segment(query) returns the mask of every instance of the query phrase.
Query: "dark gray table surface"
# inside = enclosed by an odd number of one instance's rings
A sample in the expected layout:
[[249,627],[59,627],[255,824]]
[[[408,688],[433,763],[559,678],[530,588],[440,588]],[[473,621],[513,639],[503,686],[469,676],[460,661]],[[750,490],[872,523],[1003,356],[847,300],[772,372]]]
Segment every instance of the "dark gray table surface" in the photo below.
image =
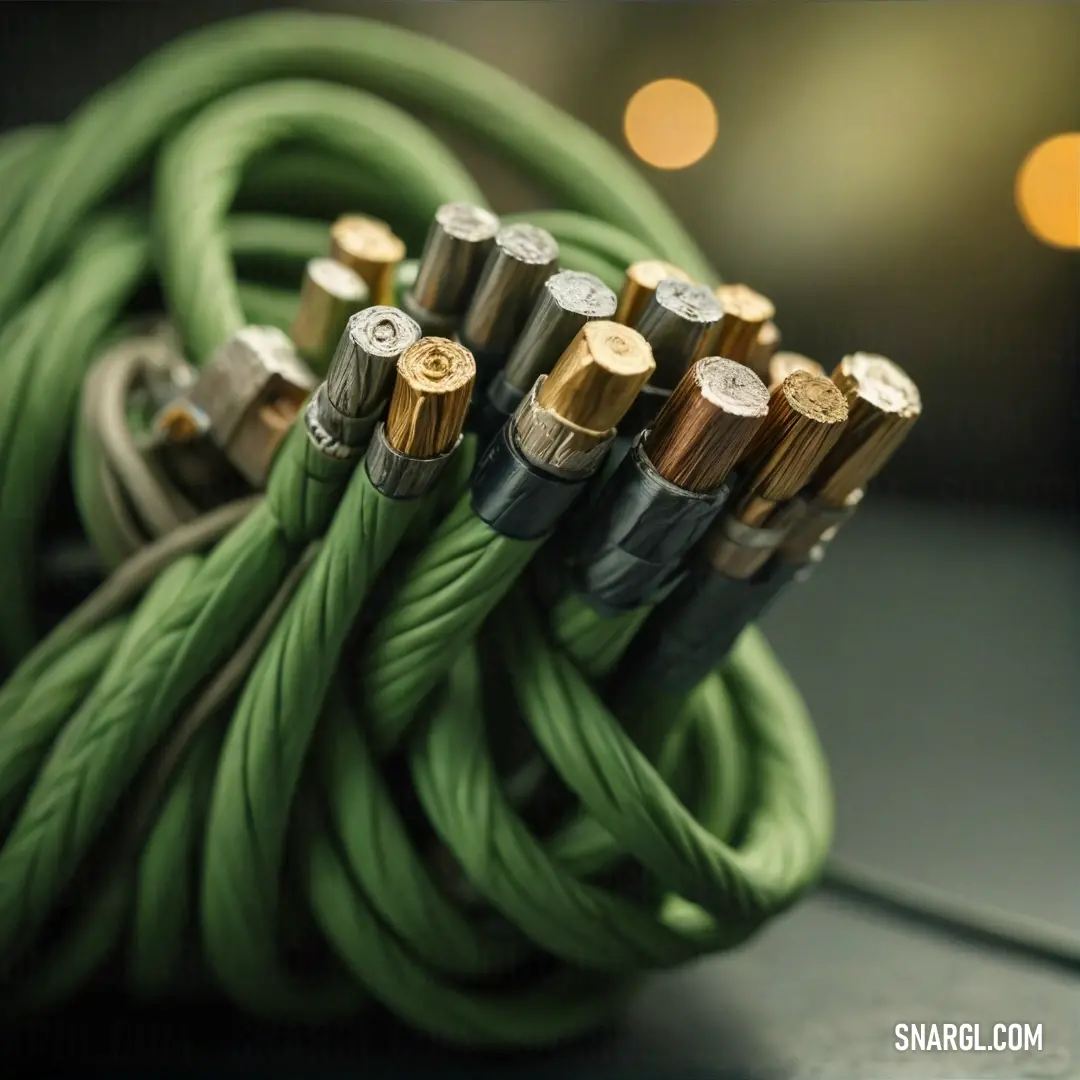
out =
[[[1080,929],[1080,868],[1076,827],[1080,819],[1080,670],[1080,547],[1077,529],[1059,521],[877,502],[852,523],[815,579],[782,600],[767,618],[767,631],[811,704],[833,770],[838,808],[837,852],[977,901]],[[1052,968],[949,939],[824,892],[809,899],[741,950],[650,981],[618,1032],[573,1050],[512,1063],[452,1056],[396,1038],[319,1050],[317,1039],[269,1044],[256,1032],[219,1033],[203,1052],[175,1032],[161,1044],[188,1075],[209,1076],[213,1067],[253,1075],[487,1075],[524,1071],[537,1076],[632,1076],[849,1080],[1080,1077],[1080,981]],[[1018,1022],[1044,1025],[1042,1053],[899,1053],[892,1047],[895,1023]],[[114,1016],[105,1030],[97,1023],[78,1054],[103,1072],[124,1061],[130,1022]]]

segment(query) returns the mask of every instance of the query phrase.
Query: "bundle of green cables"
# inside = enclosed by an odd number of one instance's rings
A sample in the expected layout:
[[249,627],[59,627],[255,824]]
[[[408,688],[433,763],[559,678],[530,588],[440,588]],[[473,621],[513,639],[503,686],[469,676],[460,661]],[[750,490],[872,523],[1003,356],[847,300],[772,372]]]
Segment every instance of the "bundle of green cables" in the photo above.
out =
[[[123,978],[138,998],[212,992],[264,1017],[318,1020],[381,1004],[423,1033],[474,1046],[544,1045],[608,1023],[642,974],[740,943],[798,898],[821,874],[833,822],[827,772],[802,702],[756,630],[747,630],[726,665],[682,701],[635,700],[630,718],[596,690],[642,619],[605,620],[570,603],[546,612],[522,582],[541,542],[498,537],[470,512],[466,489],[473,447],[462,448],[430,497],[396,504],[382,497],[355,460],[319,458],[299,423],[279,450],[266,491],[194,518],[146,495],[156,538],[132,554],[109,491],[141,480],[112,474],[106,441],[132,435],[88,428],[79,403],[98,391],[84,381],[97,357],[94,379],[126,378],[121,348],[137,311],[161,305],[195,365],[246,324],[290,325],[302,265],[324,249],[329,218],[346,208],[384,217],[414,250],[439,204],[485,200],[463,166],[411,112],[443,121],[516,166],[567,209],[527,215],[559,240],[560,264],[618,285],[627,264],[640,258],[668,258],[702,281],[717,280],[699,251],[648,185],[599,137],[498,72],[427,39],[364,20],[286,12],[219,25],[166,48],[89,102],[62,128],[11,132],[0,139],[0,651],[8,676],[0,691],[0,1008],[9,1015],[50,1005],[100,979]],[[85,530],[114,572],[51,630],[37,625],[35,595],[42,524],[70,445],[72,487]],[[573,809],[545,828],[511,785],[495,747],[508,739],[536,756],[541,783],[570,796]]]

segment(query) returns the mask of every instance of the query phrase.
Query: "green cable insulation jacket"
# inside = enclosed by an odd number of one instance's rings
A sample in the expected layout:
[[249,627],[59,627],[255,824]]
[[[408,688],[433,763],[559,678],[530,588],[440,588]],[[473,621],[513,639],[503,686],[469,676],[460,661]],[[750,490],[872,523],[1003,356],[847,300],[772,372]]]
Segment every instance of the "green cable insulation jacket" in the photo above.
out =
[[[736,926],[751,928],[786,907],[818,879],[831,839],[833,808],[825,761],[799,694],[782,672],[761,635],[752,629],[743,634],[725,669],[728,686],[743,714],[755,723],[752,737],[758,752],[757,800],[740,846],[732,848],[706,830],[677,799],[564,654],[544,648],[542,632],[529,608],[518,608],[512,620],[502,611],[495,636],[521,693],[519,701],[532,732],[565,783],[620,845],[676,892]],[[649,701],[648,711],[668,715],[677,702]]]
[[408,567],[408,577],[392,596],[369,636],[365,638],[357,666],[356,693],[378,754],[387,754],[399,745],[423,701],[445,677],[459,650],[475,636],[482,623],[512,586],[544,540],[516,540],[497,533],[473,513],[470,493],[466,493],[433,533],[429,543]]
[[571,658],[589,679],[598,679],[609,673],[621,657],[653,608],[647,605],[612,616],[602,616],[578,595],[570,593],[557,602],[548,615],[548,624],[555,643]]
[[455,665],[448,694],[411,746],[412,776],[430,822],[462,866],[471,884],[536,944],[567,961],[610,973],[626,973],[681,963],[709,948],[731,944],[733,935],[704,916],[687,925],[669,925],[658,919],[658,913],[581,879],[573,866],[553,857],[516,814],[506,798],[486,746],[476,680]]
[[24,198],[54,139],[54,130],[44,127],[28,127],[0,135],[0,240]]
[[388,562],[422,501],[394,500],[379,493],[362,467],[357,469],[326,534],[322,549],[260,656],[232,718],[221,753],[207,824],[202,882],[201,923],[206,954],[220,982],[233,999],[252,1011],[274,1014],[317,1016],[355,1007],[356,989],[337,980],[325,987],[291,977],[277,956],[280,878],[289,816],[305,756],[347,637],[380,570]]
[[4,835],[15,816],[44,757],[63,724],[92,689],[114,652],[125,624],[124,620],[114,620],[75,640],[67,651],[57,657],[48,670],[48,678],[31,683],[27,693],[17,708],[4,711],[0,735],[0,836]]
[[[659,774],[679,791],[686,785],[675,783],[675,773],[696,759],[687,753],[686,739],[691,738],[717,757],[702,766],[706,776],[701,789],[717,793],[714,804],[695,807],[695,816],[711,815],[710,831],[724,839],[730,836],[746,794],[744,741],[733,737],[735,710],[724,690],[724,682],[714,674],[705,679],[673,712],[640,710],[636,719],[634,735],[647,744],[647,756],[655,758]],[[652,609],[648,605],[613,616],[601,616],[578,595],[569,593],[556,603],[547,616],[547,629],[554,645],[572,660],[589,681],[600,680],[612,670]],[[565,856],[571,854],[582,872],[596,873],[610,866],[621,850],[614,837],[593,818],[583,812],[562,828],[552,842]],[[504,601],[507,616],[532,598],[521,588]],[[546,768],[534,775],[528,789],[535,792],[551,772]],[[525,735],[524,743],[533,754],[537,751],[536,742]],[[518,684],[517,694],[525,692]]]
[[[160,991],[164,979],[173,992],[184,985],[178,975],[190,908],[191,874],[208,783],[212,776],[212,754],[216,749],[216,732],[196,730],[198,738],[180,765],[180,771],[163,800],[151,790],[151,809],[161,808],[149,831],[137,868],[133,866],[135,848],[146,829],[147,805],[135,802],[126,818],[127,830],[90,899],[79,911],[64,937],[52,945],[18,991],[18,1013],[48,1006],[77,989],[117,947],[130,920],[129,979],[136,992],[145,995]],[[212,715],[250,665],[252,657],[308,564],[306,556],[298,562],[253,631],[180,724],[201,724],[200,708]]]
[[236,92],[197,115],[166,147],[157,163],[155,190],[155,224],[162,251],[161,273],[172,311],[195,362],[201,362],[244,323],[222,221],[237,191],[244,163],[264,148],[303,135],[346,156],[380,183],[408,193],[412,214],[430,218],[441,203],[452,201],[484,202],[482,194],[454,156],[428,130],[403,111],[367,94],[326,83],[293,81],[262,85]]
[[75,609],[40,642],[0,688],[0,737],[41,677],[86,635],[92,633],[109,620],[120,614],[140,596],[160,572],[181,555],[200,550],[215,542],[262,501],[260,496],[226,505],[177,530],[139,552]]
[[258,500],[246,500],[207,515],[140,552],[40,642],[0,690],[0,836],[4,836],[54,740],[86,693],[76,691],[77,682],[88,693],[106,667],[127,621],[124,613],[164,569],[179,557],[208,547],[253,507]]
[[[161,993],[176,981],[173,977],[184,951],[182,932],[186,925],[182,912],[188,911],[188,863],[185,853],[195,856],[195,839],[205,834],[204,824],[220,741],[215,728],[195,734],[198,741],[171,794],[160,823],[147,843],[139,872],[138,934],[132,939],[130,973],[142,992]],[[409,535],[429,517],[438,516],[452,498],[466,485],[475,451],[472,438],[466,438],[441,476],[439,485],[422,499],[401,508],[391,507],[386,513],[402,513],[407,519],[401,545],[410,544]],[[355,538],[350,523],[359,499],[361,507],[372,500],[387,502],[371,492],[363,471],[353,478],[353,495],[346,494],[334,535],[325,541],[340,561],[342,543],[350,549]],[[247,673],[279,617],[269,610],[260,622],[266,622],[266,631],[256,629],[217,677],[216,683],[227,687]],[[226,690],[215,690],[213,684],[207,694],[179,725],[178,733],[182,738],[185,728],[200,724],[199,711],[206,715],[214,700],[220,700]],[[279,710],[287,713],[290,726],[296,723],[296,711],[288,705],[287,694],[276,700]],[[314,688],[309,680],[299,709],[310,708],[308,695]],[[300,581],[307,569],[298,563],[290,576]],[[341,1001],[355,1003],[358,995],[354,992],[341,995]],[[269,718],[258,713],[253,722],[263,726]],[[358,599],[355,589],[347,594],[354,606]],[[458,945],[462,952],[469,950],[467,938]],[[403,899],[398,891],[394,899],[399,905]],[[201,759],[210,759],[206,769]]]
[[[4,393],[0,397],[0,529],[5,539],[0,560],[0,593],[5,617],[0,623],[0,646],[9,660],[21,658],[33,643],[33,546],[78,399],[78,388],[95,346],[149,270],[149,248],[135,218],[117,217],[106,219],[89,231],[60,280],[42,292],[22,335],[4,351]],[[6,343],[6,332],[0,336],[0,349]]]
[[655,246],[659,253],[703,281],[716,277],[669,208],[619,153],[595,133],[506,76],[468,56],[407,31],[359,19],[296,13],[275,13],[241,19],[204,30],[171,44],[85,104],[65,126],[37,182],[0,247],[0,265],[21,267],[23,272],[0,279],[0,319],[8,316],[70,236],[77,222],[118,184],[125,171],[147,157],[156,142],[187,115],[223,93],[247,83],[278,77],[313,74],[359,85],[427,111],[473,135],[536,178],[566,205],[615,224]]
[[[671,723],[673,736],[665,745],[657,765],[660,775],[667,778],[678,772],[680,764],[679,753],[698,749],[711,757],[703,762],[696,778],[698,795],[693,808],[697,817],[715,835],[722,838],[735,838],[751,794],[748,780],[750,759],[745,729],[739,710],[720,675],[714,672],[689,694]],[[573,869],[578,876],[589,876],[604,872],[622,855],[622,850],[613,837],[591,816],[583,812],[561,828],[547,843],[553,856]],[[692,737],[689,749],[686,740]]]
[[[87,700],[92,702],[96,695],[123,685],[127,670],[142,645],[142,637],[151,625],[157,605],[166,606],[177,601],[197,570],[200,561],[197,556],[185,556],[171,564],[152,584],[147,594],[147,602],[141,606],[123,628],[120,640]],[[39,774],[38,783],[49,777],[58,760],[62,761],[72,742],[77,742],[82,734],[77,719],[65,728],[52,747]],[[100,925],[102,912],[93,904],[76,916],[83,930],[95,931]],[[43,965],[36,957],[29,981],[43,984],[56,977],[48,960]],[[0,960],[1,982],[6,988],[12,986],[12,954],[6,952]],[[18,996],[7,993],[1,1009],[20,1008]],[[110,925],[116,908],[110,903],[107,907]],[[4,851],[17,834],[17,826],[9,835]],[[32,794],[24,807],[33,810],[34,802]],[[36,914],[30,913],[31,924],[36,921]],[[19,946],[24,949],[28,942],[19,942]],[[26,903],[33,904],[34,900],[27,896]],[[67,965],[61,960],[60,968]]]
[[266,499],[214,549],[176,603],[156,607],[144,633],[138,661],[128,666],[125,683],[97,689],[73,716],[64,732],[64,754],[54,752],[30,793],[0,855],[0,966],[42,923],[123,791],[186,697],[230,653],[285,576],[292,554],[320,535],[329,522],[353,462],[325,458],[312,448],[301,423],[296,423],[274,465]]
[[[392,224],[410,251],[420,252],[429,223],[410,219],[396,190],[375,185],[346,161],[316,146],[306,149],[302,142],[297,145],[281,146],[256,157],[245,172],[234,205],[239,213],[260,213],[268,210],[300,218],[332,219],[362,207],[366,215],[382,219]],[[326,253],[325,241],[320,247],[320,253]]]
[[268,265],[279,265],[287,271],[294,293],[305,263],[312,258],[325,255],[329,247],[328,222],[270,214],[238,213],[228,217],[225,222],[225,231],[229,248],[242,278],[244,268],[249,261],[261,270]]
[[501,922],[496,926],[461,910],[446,890],[437,870],[428,865],[434,849],[413,839],[392,793],[382,776],[363,727],[340,691],[332,700],[320,723],[314,754],[315,772],[327,799],[326,816],[339,847],[340,859],[382,923],[402,941],[413,957],[438,976],[468,978],[508,971],[527,956],[527,941],[516,928]]
[[[49,1006],[78,989],[116,949],[130,920],[131,926],[128,973],[133,989],[143,996],[159,993],[165,984],[173,991],[183,986],[183,950],[190,912],[191,872],[216,750],[217,731],[201,728],[207,716],[213,716],[249,669],[254,656],[309,563],[307,552],[292,571],[250,635],[213,680],[181,722],[179,735],[185,735],[185,725],[194,727],[195,739],[180,760],[178,773],[169,774],[170,750],[174,752],[175,735],[157,761],[159,774],[163,765],[174,782],[162,793],[160,776],[151,776],[126,816],[122,838],[103,874],[99,872],[92,897],[81,907],[66,934],[52,944],[20,987],[14,1011],[20,1014]],[[148,829],[148,809],[161,811]],[[141,857],[135,850],[146,833]]]
[[470,992],[438,978],[418,964],[412,951],[402,948],[390,935],[383,933],[364,893],[349,876],[345,863],[326,835],[308,845],[308,880],[310,903],[327,939],[331,941],[353,974],[395,1012],[424,1032],[449,1041],[488,1048],[527,1045],[543,1045],[573,1037],[609,1021],[623,1006],[630,984],[576,969],[564,970],[519,991],[504,986],[489,993]]

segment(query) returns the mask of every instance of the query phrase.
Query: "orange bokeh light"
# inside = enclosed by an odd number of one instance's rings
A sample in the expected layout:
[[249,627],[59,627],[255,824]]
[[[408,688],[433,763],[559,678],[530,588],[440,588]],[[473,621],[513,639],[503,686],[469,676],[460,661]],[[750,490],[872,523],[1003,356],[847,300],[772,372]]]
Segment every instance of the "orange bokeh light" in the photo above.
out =
[[1039,240],[1056,247],[1074,249],[1080,248],[1080,133],[1065,133],[1048,138],[1033,149],[1021,166],[1016,180],[1016,200],[1019,212],[1028,230]]
[[696,84],[681,79],[665,78],[648,83],[633,94],[627,104],[624,115],[624,134],[629,146],[640,159],[657,168],[671,170],[686,168],[702,159],[714,145],[718,132],[717,111],[710,97]]

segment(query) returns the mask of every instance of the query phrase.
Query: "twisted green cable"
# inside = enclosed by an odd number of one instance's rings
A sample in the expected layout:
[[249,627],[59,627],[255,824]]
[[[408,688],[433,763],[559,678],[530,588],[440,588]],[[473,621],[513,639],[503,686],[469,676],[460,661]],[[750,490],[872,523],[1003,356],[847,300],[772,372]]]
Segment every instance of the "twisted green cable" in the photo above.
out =
[[[87,365],[124,322],[132,299],[155,270],[192,360],[201,361],[248,318],[287,326],[304,260],[325,251],[327,222],[344,209],[385,215],[416,251],[439,202],[483,199],[469,175],[424,126],[371,92],[455,125],[544,185],[566,209],[523,216],[555,234],[564,266],[594,273],[615,288],[630,260],[667,257],[704,281],[715,276],[668,210],[613,148],[506,77],[429,40],[363,20],[285,13],[218,26],[164,49],[56,129],[0,139],[0,255],[19,270],[0,281],[0,521],[16,540],[0,557],[0,644],[19,665],[0,691],[0,1009],[14,1014],[73,994],[121,952],[130,988],[143,997],[210,988],[256,1014],[312,1020],[355,1012],[376,1000],[435,1038],[482,1046],[546,1045],[594,1028],[615,1016],[642,973],[738,943],[805,890],[819,874],[832,821],[825,770],[802,706],[759,637],[745,635],[728,667],[682,701],[605,702],[590,682],[611,667],[635,632],[639,614],[608,621],[568,602],[548,614],[518,585],[543,543],[507,540],[473,516],[465,489],[475,447],[467,441],[436,491],[418,503],[389,505],[352,463],[322,459],[297,425],[278,455],[264,502],[182,528],[124,564],[103,588],[36,646],[32,587],[35,535],[74,420]],[[507,796],[492,732],[523,721],[577,808],[556,832],[537,831],[530,807]],[[97,447],[76,438],[72,468],[91,535],[108,535]],[[151,220],[98,214],[97,207],[154,154]],[[114,815],[130,799],[142,815],[130,830]],[[487,684],[496,667],[513,693],[505,702]],[[314,969],[293,966],[296,953],[319,957]]]
[[326,83],[296,81],[268,84],[237,92],[206,109],[169,144],[159,160],[156,187],[156,224],[163,255],[161,270],[167,294],[193,356],[202,361],[244,323],[223,222],[239,186],[242,166],[262,149],[304,134],[305,138],[347,157],[373,181],[407,194],[410,211],[418,217],[431,217],[442,202],[484,200],[466,171],[431,133],[407,114],[371,96]]
[[263,651],[234,712],[220,757],[209,817],[203,869],[202,926],[208,959],[233,998],[256,1010],[323,1013],[334,1006],[308,984],[292,983],[276,958],[278,894],[288,821],[302,766],[344,644],[371,587],[420,508],[419,500],[394,500],[379,493],[361,467],[354,474],[317,559]]
[[26,294],[41,269],[69,238],[76,221],[116,186],[126,170],[144,158],[164,133],[207,101],[238,86],[270,78],[310,74],[365,87],[431,113],[481,139],[540,180],[570,208],[582,210],[654,243],[660,252],[701,279],[714,277],[691,239],[656,194],[605,141],[510,78],[454,50],[402,30],[366,20],[288,13],[255,16],[205,30],[167,47],[90,102],[67,125],[42,180],[22,208],[0,250],[0,265],[23,267],[23,274],[0,279],[0,319]]

